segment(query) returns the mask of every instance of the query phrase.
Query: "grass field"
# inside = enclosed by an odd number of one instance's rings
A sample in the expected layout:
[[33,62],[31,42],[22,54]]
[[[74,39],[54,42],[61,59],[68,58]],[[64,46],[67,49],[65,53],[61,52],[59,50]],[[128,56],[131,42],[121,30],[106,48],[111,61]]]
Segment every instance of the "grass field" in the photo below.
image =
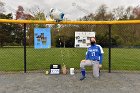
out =
[[[27,48],[27,70],[44,70],[49,69],[50,64],[61,64],[65,63],[68,68],[73,67],[77,69],[81,69],[79,67],[79,62],[86,57],[85,56],[86,49],[80,48],[57,48],[45,49],[41,49]],[[140,70],[140,49],[136,49],[120,48],[112,48],[112,60],[111,58],[112,66],[112,70]],[[0,48],[0,71],[23,71],[24,65],[23,48]],[[107,70],[108,68],[108,49],[106,48],[104,48],[104,52],[103,67],[102,69]]]

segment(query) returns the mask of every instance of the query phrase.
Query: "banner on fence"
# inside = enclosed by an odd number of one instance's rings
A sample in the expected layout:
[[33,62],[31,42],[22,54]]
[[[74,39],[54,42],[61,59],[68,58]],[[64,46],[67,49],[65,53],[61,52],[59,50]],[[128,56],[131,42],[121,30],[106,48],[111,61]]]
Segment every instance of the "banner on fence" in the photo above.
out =
[[75,47],[84,48],[86,48],[90,46],[90,39],[91,37],[95,37],[95,32],[75,32]]
[[51,37],[50,28],[34,28],[34,48],[36,49],[47,48],[51,48]]

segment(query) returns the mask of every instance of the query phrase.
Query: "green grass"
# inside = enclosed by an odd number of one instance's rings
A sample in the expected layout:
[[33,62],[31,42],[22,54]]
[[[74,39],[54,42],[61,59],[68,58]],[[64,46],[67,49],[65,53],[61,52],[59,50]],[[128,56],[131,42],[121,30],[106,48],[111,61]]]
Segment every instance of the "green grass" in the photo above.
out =
[[122,70],[140,70],[140,49],[112,49],[112,68],[115,70],[119,69]]
[[[41,49],[27,48],[27,70],[42,70],[49,69],[50,64],[61,64],[65,63],[68,68],[73,67],[77,69],[80,69],[79,66],[80,61],[85,58],[85,55],[86,49],[80,48],[57,48],[45,49]],[[112,60],[111,58],[112,66],[112,70],[140,70],[140,49],[134,49],[116,48],[112,48]],[[0,71],[23,71],[24,66],[23,48],[0,48]],[[108,50],[106,47],[104,50],[105,54],[104,52],[103,68],[102,69],[108,70]]]

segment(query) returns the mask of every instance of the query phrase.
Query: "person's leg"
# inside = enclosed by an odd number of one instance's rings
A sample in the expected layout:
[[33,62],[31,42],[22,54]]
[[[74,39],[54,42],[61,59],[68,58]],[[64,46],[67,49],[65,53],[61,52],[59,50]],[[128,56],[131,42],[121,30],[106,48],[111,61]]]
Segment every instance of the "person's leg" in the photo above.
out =
[[99,76],[99,62],[98,61],[94,61],[93,68],[93,73],[94,77],[98,78]]
[[85,67],[86,66],[92,66],[92,62],[89,60],[83,60],[85,61],[82,60],[80,64],[81,71],[82,77],[79,79],[81,80],[85,79],[86,74]]

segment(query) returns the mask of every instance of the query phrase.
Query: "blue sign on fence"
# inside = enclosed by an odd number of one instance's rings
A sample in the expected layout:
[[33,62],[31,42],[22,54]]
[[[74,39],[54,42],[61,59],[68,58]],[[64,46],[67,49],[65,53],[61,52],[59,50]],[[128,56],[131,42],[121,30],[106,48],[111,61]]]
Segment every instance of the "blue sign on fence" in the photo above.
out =
[[51,48],[51,37],[50,28],[34,28],[34,47],[35,49],[46,48]]

